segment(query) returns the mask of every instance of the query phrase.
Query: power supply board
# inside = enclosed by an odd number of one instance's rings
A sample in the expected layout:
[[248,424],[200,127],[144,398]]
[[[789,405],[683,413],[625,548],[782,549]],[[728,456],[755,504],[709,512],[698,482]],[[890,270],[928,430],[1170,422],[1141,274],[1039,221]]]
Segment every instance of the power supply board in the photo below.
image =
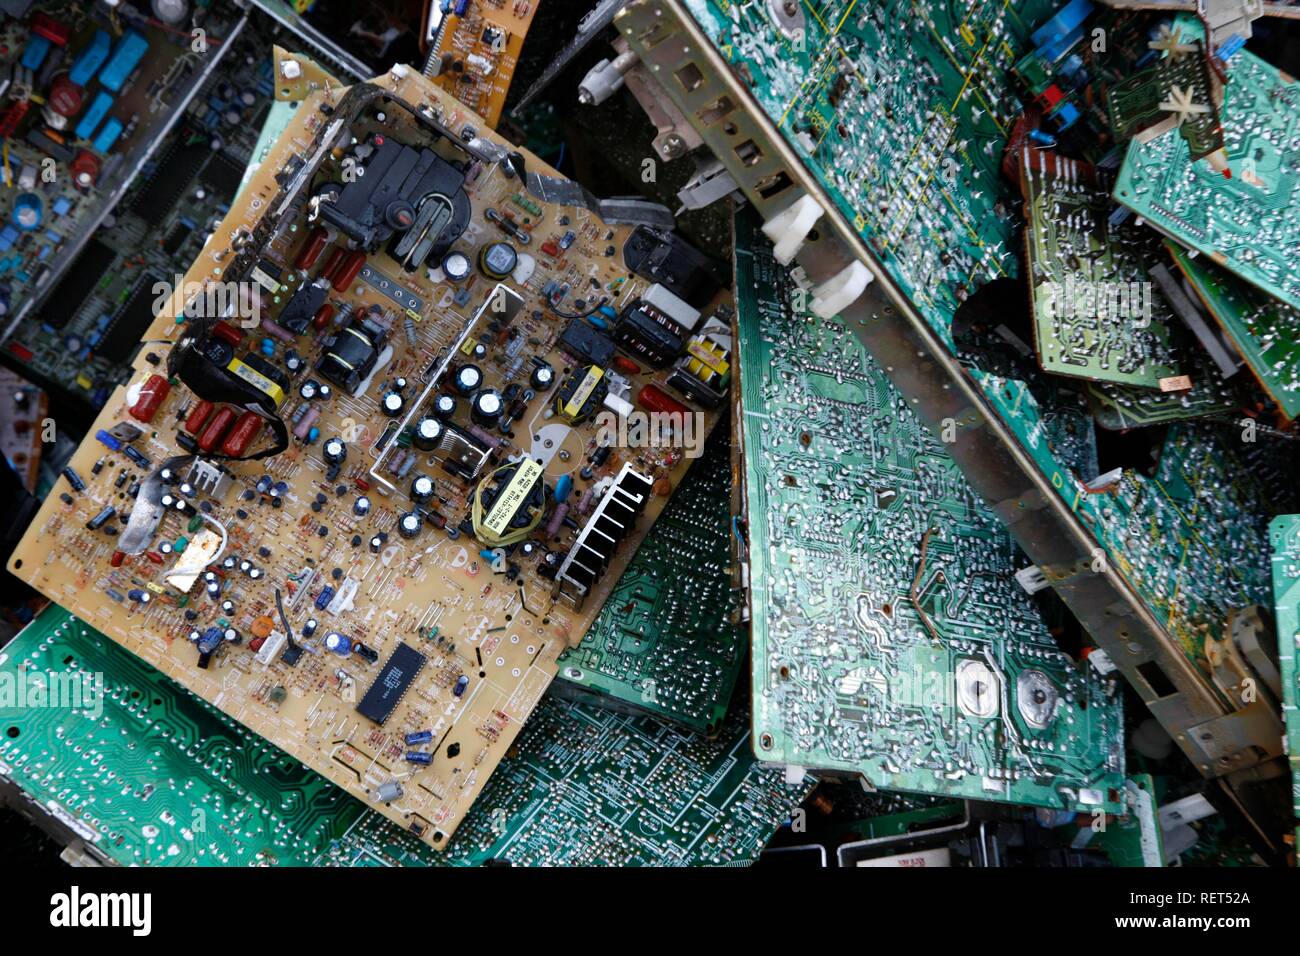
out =
[[[1293,79],[1250,52],[1242,49],[1228,64],[1223,107],[1227,169],[1221,172],[1206,160],[1194,160],[1183,137],[1161,136],[1144,143],[1139,137],[1130,142],[1114,188],[1114,198],[1157,229],[1290,306],[1300,309],[1300,175],[1295,166],[1296,142],[1300,132],[1300,87]],[[1203,30],[1195,18],[1179,17],[1176,24],[1189,36],[1203,36]]]
[[[1281,515],[1272,521],[1269,528],[1270,543],[1272,547],[1272,589],[1282,689],[1282,706],[1287,732],[1287,750],[1291,767],[1293,807],[1296,819],[1300,821],[1300,671],[1297,667],[1297,655],[1300,650],[1300,515]],[[1296,836],[1300,839],[1300,822],[1298,822]]]
[[251,158],[261,125],[275,93],[272,54],[275,31],[249,28],[239,33],[168,135],[163,138],[104,223],[91,236],[67,272],[47,289],[43,300],[12,329],[6,348],[26,367],[98,408],[130,372],[130,362],[153,318],[154,284],[185,274],[206,239],[227,212]]
[[1170,242],[1168,251],[1206,309],[1226,333],[1257,380],[1278,407],[1280,423],[1288,423],[1300,415],[1300,311],[1285,305],[1238,279],[1202,255],[1192,255]]
[[751,589],[753,732],[760,760],[860,774],[875,787],[1073,810],[1118,811],[1123,787],[1122,709],[1116,681],[1059,651],[1028,594],[1014,578],[1023,559],[992,512],[973,491],[936,438],[919,423],[884,374],[840,321],[816,318],[751,218],[738,217],[736,238],[738,347]]
[[[0,684],[7,688],[0,714],[0,786],[11,785],[108,861],[121,865],[297,866],[338,865],[470,866],[486,863],[624,865],[703,865],[750,861],[810,789],[811,779],[788,786],[778,771],[758,765],[749,751],[743,708],[725,722],[714,741],[691,737],[660,723],[545,697],[445,853],[429,846],[57,607],[51,607],[0,653]],[[58,709],[25,706],[39,695],[54,696],[63,688],[76,688],[81,707]],[[584,812],[598,803],[603,813]]]
[[581,700],[597,695],[604,704],[647,713],[713,735],[720,728],[745,659],[745,633],[736,623],[738,598],[729,574],[734,542],[731,509],[731,452],[728,429],[720,422],[704,450],[624,572],[602,612],[578,646],[561,653],[554,692]]
[[[555,171],[482,128],[481,120],[414,71],[400,66],[373,81],[346,88],[318,84],[186,276],[186,289],[160,302],[129,385],[115,391],[9,563],[10,570],[208,701],[435,846],[444,846],[554,676],[558,653],[580,641],[637,545],[691,462],[672,437],[689,419],[706,435],[717,414],[688,396],[708,394],[706,364],[672,365],[721,304],[717,292],[688,274],[661,274],[697,306],[634,271],[623,255],[653,256],[657,239],[630,225],[605,223]],[[607,436],[606,414],[656,416],[659,440],[628,448]]]

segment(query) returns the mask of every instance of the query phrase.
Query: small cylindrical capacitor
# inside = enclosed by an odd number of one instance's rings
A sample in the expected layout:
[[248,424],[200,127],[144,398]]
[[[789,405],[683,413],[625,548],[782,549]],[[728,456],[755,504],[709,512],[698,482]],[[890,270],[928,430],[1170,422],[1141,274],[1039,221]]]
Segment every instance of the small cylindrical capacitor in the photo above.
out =
[[539,365],[534,367],[530,377],[530,383],[535,390],[542,391],[549,389],[554,384],[554,370],[548,365]]
[[470,260],[462,253],[453,251],[444,256],[441,264],[442,270],[448,281],[455,283],[463,282],[468,276],[471,270]]
[[449,395],[438,395],[433,402],[433,409],[434,413],[438,418],[447,419],[453,415],[457,406],[455,399]]
[[371,507],[371,503],[369,498],[365,496],[359,496],[354,502],[352,508],[352,513],[358,517],[364,517],[369,514]]
[[417,505],[424,506],[434,497],[436,486],[432,479],[426,475],[417,475],[412,482],[410,497]]
[[492,427],[500,418],[503,411],[504,403],[499,392],[493,389],[481,389],[473,398],[471,408],[471,417],[474,422],[484,427]]
[[443,425],[436,418],[426,417],[419,420],[414,428],[413,442],[417,448],[426,451],[430,451],[437,447],[443,433]]
[[459,393],[467,396],[478,390],[483,380],[482,372],[477,366],[470,364],[459,367],[453,381],[454,386]]
[[381,410],[387,417],[394,418],[401,415],[405,406],[405,400],[401,393],[395,390],[392,390],[385,393],[382,397],[380,403]]
[[322,456],[324,461],[331,466],[339,466],[346,460],[346,445],[340,438],[330,438],[324,444],[322,450]]
[[326,649],[339,656],[344,657],[350,655],[352,648],[352,643],[350,639],[343,635],[337,632],[331,632],[326,637],[324,642]]
[[400,536],[406,539],[412,539],[418,536],[423,524],[421,516],[418,512],[409,512],[400,516],[398,520],[398,532]]

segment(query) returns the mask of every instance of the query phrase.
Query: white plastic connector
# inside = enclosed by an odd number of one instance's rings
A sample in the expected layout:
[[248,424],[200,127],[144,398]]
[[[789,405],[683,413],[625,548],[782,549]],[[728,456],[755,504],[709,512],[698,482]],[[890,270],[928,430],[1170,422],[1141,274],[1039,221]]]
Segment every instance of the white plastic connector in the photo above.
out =
[[1031,595],[1049,587],[1049,582],[1041,570],[1034,564],[1018,571],[1014,575],[1015,579],[1026,592]]
[[825,211],[813,196],[805,194],[762,226],[762,231],[774,244],[774,258],[782,265],[789,265]]
[[830,279],[815,287],[810,307],[814,314],[823,319],[829,319],[840,313],[860,297],[873,277],[869,269],[861,262],[855,260]]

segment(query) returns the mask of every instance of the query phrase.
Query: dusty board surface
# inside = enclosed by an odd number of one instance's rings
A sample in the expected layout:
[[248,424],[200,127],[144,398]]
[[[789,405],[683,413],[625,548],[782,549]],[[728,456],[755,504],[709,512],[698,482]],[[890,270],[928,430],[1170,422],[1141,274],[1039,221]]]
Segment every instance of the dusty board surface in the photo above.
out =
[[[329,300],[390,322],[391,355],[355,396],[339,388],[329,403],[315,401],[321,438],[262,461],[229,465],[234,482],[192,529],[194,511],[168,510],[148,549],[112,567],[118,514],[94,531],[86,525],[107,506],[127,512],[132,485],[149,473],[91,438],[70,463],[86,489],[60,481],[10,562],[11,570],[173,678],[330,779],[437,845],[444,844],[550,682],[559,650],[578,641],[688,463],[677,449],[615,450],[593,476],[596,482],[628,465],[654,482],[656,491],[581,609],[551,603],[552,583],[538,575],[538,553],[508,579],[479,554],[481,543],[427,525],[410,544],[397,533],[398,514],[409,512],[406,490],[417,472],[437,482],[435,513],[452,528],[470,511],[466,487],[422,458],[401,481],[385,469],[414,455],[401,436],[376,449],[390,420],[377,413],[382,391],[399,376],[407,379],[406,400],[433,398],[426,373],[441,360],[465,364],[475,341],[488,348],[480,363],[486,384],[497,388],[529,368],[490,332],[492,284],[478,274],[458,288],[403,273],[386,252],[368,256],[376,278],[349,283]],[[626,272],[618,255],[630,227],[605,225],[584,208],[547,206],[534,215],[511,203],[521,186],[498,162],[477,161],[470,225],[454,246],[474,261],[478,248],[504,236],[483,214],[490,207],[533,237],[536,270],[526,282],[506,281],[525,301],[515,320],[521,352],[549,360],[560,381],[579,366],[554,350],[555,341],[593,288],[616,309],[636,300],[647,284]],[[264,300],[269,318],[278,318],[302,281],[288,266],[309,236],[298,196],[287,199],[275,177],[303,168],[303,156],[328,154],[347,92],[335,87],[309,97],[186,278],[227,276],[247,253],[230,251],[234,234],[267,237],[261,258],[285,263],[278,290]],[[568,427],[545,416],[555,399],[549,392],[532,400],[486,475],[517,450],[544,461],[542,483],[571,476],[578,524],[589,516],[577,506],[594,483],[579,476],[594,446],[594,429]],[[214,570],[223,593],[211,602],[200,580],[186,600],[164,581],[178,561],[159,542],[211,540],[214,518],[225,525],[233,567]],[[185,328],[163,313],[153,322],[130,384],[111,395],[90,433],[126,420],[142,382],[158,372]],[[477,117],[410,70],[399,69],[373,82],[456,130],[483,125]],[[179,415],[197,402],[178,382],[134,446],[156,466],[181,452],[174,440]],[[291,667],[275,651],[256,661],[250,634],[282,631],[274,597],[278,587],[296,635],[310,616],[320,621],[311,648]],[[194,629],[233,626],[244,642],[223,647],[204,670],[188,637]],[[321,641],[332,630],[375,651],[376,661],[330,655]],[[321,444],[333,435],[351,439],[339,475],[327,479]],[[315,607],[322,588],[353,588],[337,615]],[[574,291],[551,308],[542,302],[541,288],[552,279]],[[567,231],[575,235],[569,251],[549,258],[541,249]],[[576,533],[561,525],[558,541],[538,542],[564,557]],[[314,366],[320,346],[304,335],[291,344]],[[280,412],[291,418],[300,406],[297,388],[312,372],[302,372]],[[433,758],[429,765],[408,764],[406,751],[425,748]],[[430,744],[407,748],[405,734],[432,731]],[[356,122],[362,138],[378,123],[371,111]],[[352,505],[362,495],[371,500],[370,514],[358,519]],[[393,709],[381,726],[357,713],[359,703],[376,716]],[[378,788],[395,783],[402,796],[380,802]],[[374,689],[381,673],[397,689],[385,696]],[[395,653],[411,663],[400,678],[390,661]],[[651,376],[641,373],[630,382],[633,397]],[[526,153],[528,169],[556,174]],[[272,229],[265,223],[282,208],[286,217]],[[147,605],[130,600],[132,590],[150,595]]]

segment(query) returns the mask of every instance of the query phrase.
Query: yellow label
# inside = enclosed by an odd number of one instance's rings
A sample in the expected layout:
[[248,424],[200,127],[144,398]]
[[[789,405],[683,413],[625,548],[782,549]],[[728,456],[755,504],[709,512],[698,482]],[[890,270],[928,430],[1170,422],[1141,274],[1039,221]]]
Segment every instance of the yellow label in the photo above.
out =
[[543,473],[543,466],[530,458],[524,458],[506,488],[499,496],[483,523],[484,527],[497,536],[502,535],[521,504],[531,491],[537,479]]
[[563,413],[566,417],[575,418],[580,414],[583,405],[603,376],[603,369],[593,366],[588,369],[585,377],[563,408]]
[[466,355],[472,355],[475,347],[478,344],[476,339],[469,337],[467,337],[460,347],[461,352]]
[[243,380],[253,385],[270,396],[277,408],[282,404],[285,398],[283,390],[274,382],[236,358],[231,360],[227,369]]

